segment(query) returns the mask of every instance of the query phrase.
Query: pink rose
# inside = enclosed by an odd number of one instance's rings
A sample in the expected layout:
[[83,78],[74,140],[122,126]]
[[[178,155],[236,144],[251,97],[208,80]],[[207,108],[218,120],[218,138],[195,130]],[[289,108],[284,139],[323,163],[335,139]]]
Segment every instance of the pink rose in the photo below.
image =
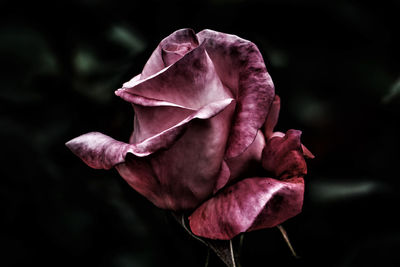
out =
[[134,77],[114,93],[132,105],[134,110],[134,130],[127,144],[97,132],[88,133],[69,141],[66,145],[90,167],[98,169],[109,169],[115,167],[128,184],[158,207],[175,211],[190,211],[190,227],[194,234],[211,239],[230,239],[242,232],[274,226],[299,213],[302,207],[304,188],[303,177],[307,171],[304,157],[313,155],[300,144],[300,131],[290,130],[285,134],[273,132],[279,113],[280,101],[274,92],[274,86],[260,53],[255,44],[239,37],[210,30],[204,30],[196,34],[192,29],[181,29],[161,41],[146,64],[141,74]]

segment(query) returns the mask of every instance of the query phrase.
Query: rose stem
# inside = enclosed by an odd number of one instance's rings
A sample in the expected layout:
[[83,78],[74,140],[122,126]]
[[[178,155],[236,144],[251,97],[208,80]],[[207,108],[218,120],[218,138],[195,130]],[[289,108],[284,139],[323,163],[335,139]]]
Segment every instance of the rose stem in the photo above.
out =
[[277,227],[280,231],[284,239],[290,250],[292,254],[295,258],[299,258],[299,257],[296,253],[289,239],[286,231],[283,227],[284,226],[278,225],[277,226]]
[[231,240],[229,240],[230,247],[230,251],[232,260],[232,265],[233,263],[232,267],[236,267],[234,254],[232,242],[232,238]]

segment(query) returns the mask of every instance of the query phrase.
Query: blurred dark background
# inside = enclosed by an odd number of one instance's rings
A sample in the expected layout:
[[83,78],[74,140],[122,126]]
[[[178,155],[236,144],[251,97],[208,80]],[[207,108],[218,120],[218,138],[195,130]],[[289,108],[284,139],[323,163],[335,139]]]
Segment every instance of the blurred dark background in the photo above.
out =
[[[47,1],[0,1],[0,136],[2,141],[0,190],[1,220],[1,266],[104,266],[111,267],[140,266],[203,266],[207,252],[204,246],[186,234],[165,211],[158,209],[128,186],[115,171],[92,170],[71,153],[63,144],[72,138],[90,131],[100,131],[120,140],[127,140],[132,128],[133,111],[130,106],[114,95],[114,90],[139,72],[160,40],[179,28],[190,27],[197,32],[205,28],[236,34],[257,43],[283,103],[277,130],[298,129],[303,130],[303,142],[317,157],[309,163],[303,214],[283,223],[301,259],[293,259],[277,229],[268,229],[245,234],[242,256],[242,266],[400,266],[400,237],[398,213],[399,196],[400,44],[398,40],[400,1],[374,1],[368,4],[351,1],[252,1],[230,0],[160,2],[152,0],[140,1]],[[223,266],[214,255],[210,260],[210,266]]]

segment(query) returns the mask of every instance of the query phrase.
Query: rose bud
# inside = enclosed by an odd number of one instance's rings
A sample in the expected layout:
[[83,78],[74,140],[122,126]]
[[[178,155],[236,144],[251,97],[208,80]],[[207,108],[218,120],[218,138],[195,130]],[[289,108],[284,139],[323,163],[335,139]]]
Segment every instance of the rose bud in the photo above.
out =
[[279,98],[275,95],[273,83],[258,49],[254,43],[233,35],[207,30],[196,33],[190,29],[181,29],[162,40],[146,63],[142,72],[124,84],[115,94],[131,104],[134,110],[133,131],[128,142],[118,141],[101,133],[93,132],[82,135],[65,144],[90,167],[98,169],[116,169],[129,185],[160,208],[180,212],[190,212],[190,227],[195,235],[214,239],[230,239],[242,232],[275,226],[299,213],[302,207],[304,188],[303,176],[307,173],[304,155],[311,157],[311,153],[300,144],[300,131],[290,130],[285,134],[273,132],[279,113]]

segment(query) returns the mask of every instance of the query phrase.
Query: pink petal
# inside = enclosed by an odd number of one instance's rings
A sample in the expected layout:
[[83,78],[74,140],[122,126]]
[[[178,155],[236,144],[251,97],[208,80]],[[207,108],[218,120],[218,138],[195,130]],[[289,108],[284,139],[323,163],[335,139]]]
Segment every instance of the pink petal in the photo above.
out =
[[88,133],[75,138],[66,143],[66,145],[72,152],[83,160],[89,166],[96,169],[109,169],[118,164],[123,162],[127,153],[131,153],[139,157],[147,156],[161,149],[167,149],[183,134],[187,127],[189,122],[196,119],[206,120],[215,116],[221,112],[233,102],[233,99],[225,99],[225,100],[214,102],[207,105],[195,112],[194,112],[177,124],[138,143],[132,144],[123,143],[101,133],[95,132]]
[[115,165],[124,161],[127,153],[132,150],[133,147],[130,145],[116,140],[110,137],[98,132],[91,132],[75,138],[66,143],[66,145],[73,153],[79,157],[89,166],[96,169],[110,169]]
[[274,101],[273,102],[270,108],[268,115],[264,124],[264,131],[266,138],[270,138],[272,136],[273,132],[274,129],[278,121],[280,108],[280,99],[278,95],[275,95]]
[[230,176],[229,182],[235,181],[236,179],[241,178],[256,176],[260,171],[262,152],[266,144],[264,134],[259,130],[257,135],[254,141],[243,153],[236,157],[228,159],[226,161],[229,167],[231,175]]
[[267,142],[266,146],[263,151],[262,158],[262,165],[264,169],[271,173],[276,177],[282,179],[286,179],[292,177],[304,176],[307,172],[307,168],[305,160],[303,154],[302,146],[300,141],[301,131],[295,130],[288,130],[286,134],[282,137],[281,135],[273,135]]
[[216,180],[216,183],[214,188],[213,193],[214,194],[222,188],[227,184],[231,175],[230,170],[226,162],[224,161],[222,161],[221,168],[220,172]]
[[212,102],[230,98],[232,98],[229,90],[224,87],[216,72],[213,64],[205,50],[204,45],[201,45],[188,53],[174,64],[145,79],[132,80],[124,84],[122,89],[131,94],[147,98],[171,103],[183,107],[196,110]]
[[245,151],[248,146],[252,144],[257,135],[257,131],[261,128],[265,120],[270,106],[274,97],[274,86],[272,80],[267,71],[262,57],[258,49],[254,43],[235,36],[210,30],[203,30],[197,34],[200,43],[204,44],[208,53],[223,84],[230,89],[232,94],[238,102],[237,109],[228,143],[228,147],[225,155],[227,159],[238,156]]
[[189,218],[192,232],[196,235],[206,238],[228,240],[243,232],[259,229],[273,227],[294,216],[301,212],[304,190],[304,182],[302,178],[296,178],[284,181],[280,181],[272,178],[248,178],[237,183],[223,190],[196,209]]
[[229,177],[229,171],[224,164],[223,160],[225,149],[235,105],[233,103],[217,115],[208,120],[192,120],[182,137],[177,140],[168,150],[162,150],[152,156],[149,159],[162,188],[162,192],[160,196],[164,201],[163,208],[175,210],[182,210],[193,209],[210,196],[214,191],[219,189]]
[[115,166],[117,170],[127,183],[138,192],[144,196],[154,204],[159,207],[162,207],[162,203],[160,203],[161,198],[160,197],[160,189],[159,183],[147,159],[143,158],[136,157],[128,154],[126,157],[124,162]]
[[144,79],[160,71],[166,67],[173,63],[182,57],[184,53],[189,51],[193,49],[199,45],[195,32],[191,29],[182,29],[176,31],[167,37],[162,40],[150,57],[145,66],[141,74],[141,79]]

